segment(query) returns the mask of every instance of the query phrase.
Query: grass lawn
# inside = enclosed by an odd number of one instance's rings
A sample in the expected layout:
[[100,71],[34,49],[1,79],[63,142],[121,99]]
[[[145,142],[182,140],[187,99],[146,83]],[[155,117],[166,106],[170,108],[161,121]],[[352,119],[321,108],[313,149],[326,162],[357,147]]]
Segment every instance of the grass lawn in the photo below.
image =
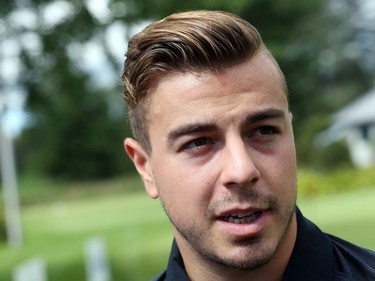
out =
[[[61,201],[25,208],[23,212],[23,223],[25,235],[25,246],[21,249],[12,249],[5,245],[0,246],[0,258],[1,262],[0,281],[11,281],[10,270],[18,263],[34,256],[46,257],[49,281],[57,280],[81,281],[85,280],[84,257],[84,245],[89,238],[98,236],[105,240],[113,274],[113,280],[148,280],[162,268],[166,261],[172,237],[169,230],[169,225],[158,202],[149,199],[143,192],[136,193],[132,192],[119,195],[108,195],[65,202]],[[147,270],[143,270],[146,265]]]
[[[112,281],[129,280],[133,281],[148,280],[164,268],[167,262],[172,237],[169,224],[158,201],[152,200],[147,197],[145,192],[132,190],[112,193],[103,192],[98,196],[80,197],[73,199],[61,199],[36,205],[29,205],[23,208],[23,223],[25,235],[25,245],[19,249],[10,248],[5,244],[0,244],[0,281],[12,281],[11,272],[16,265],[34,256],[40,256],[45,258],[47,264],[49,281],[86,281],[84,265],[84,245],[89,238],[100,236],[106,243],[106,249],[109,257],[112,274]],[[375,193],[375,189],[367,189],[354,192],[309,199],[299,199],[299,205],[305,215],[320,226],[323,230],[347,239],[361,245],[375,250]]]
[[299,200],[299,204],[304,215],[315,223],[325,232],[333,234],[350,241],[358,245],[375,250],[375,188],[360,190],[353,192],[314,198],[310,199],[303,199]]

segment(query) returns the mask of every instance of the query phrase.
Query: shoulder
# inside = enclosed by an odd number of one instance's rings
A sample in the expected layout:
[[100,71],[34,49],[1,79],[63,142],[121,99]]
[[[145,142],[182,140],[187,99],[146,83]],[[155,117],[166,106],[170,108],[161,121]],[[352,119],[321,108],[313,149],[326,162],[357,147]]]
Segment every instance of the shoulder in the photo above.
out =
[[329,234],[323,232],[313,223],[304,217],[301,212],[297,208],[297,221],[298,225],[297,238],[289,266],[288,274],[290,278],[286,280],[309,280],[313,281],[320,280],[351,281],[356,281],[375,280],[375,252],[367,249],[362,248],[349,242]]
[[332,243],[333,251],[337,262],[336,265],[336,270],[342,274],[346,274],[355,280],[375,280],[375,252],[371,250],[360,247],[342,239],[332,235],[327,234]]

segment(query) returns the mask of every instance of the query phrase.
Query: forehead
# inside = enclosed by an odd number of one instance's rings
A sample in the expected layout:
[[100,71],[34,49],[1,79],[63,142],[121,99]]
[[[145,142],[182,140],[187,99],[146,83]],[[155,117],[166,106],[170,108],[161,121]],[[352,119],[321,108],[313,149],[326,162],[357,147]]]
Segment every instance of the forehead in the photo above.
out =
[[191,120],[203,121],[200,119],[231,118],[237,118],[239,114],[247,114],[246,111],[257,110],[261,110],[265,107],[277,107],[286,111],[288,106],[283,79],[273,60],[268,55],[261,53],[243,63],[227,69],[219,73],[204,72],[198,73],[176,73],[170,74],[160,80],[156,87],[150,92],[149,117],[149,121],[150,137],[152,137],[152,130],[154,126],[160,129],[167,125],[166,122],[170,125],[181,122],[187,119]]

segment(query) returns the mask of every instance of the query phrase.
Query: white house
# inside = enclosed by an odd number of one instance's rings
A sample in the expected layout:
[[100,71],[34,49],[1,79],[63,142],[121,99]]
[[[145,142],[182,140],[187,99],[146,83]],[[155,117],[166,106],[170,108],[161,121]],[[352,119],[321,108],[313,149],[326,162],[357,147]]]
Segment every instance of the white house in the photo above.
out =
[[346,140],[352,162],[357,168],[365,168],[375,165],[375,88],[334,114],[332,124],[330,128],[318,135],[317,140],[318,145],[324,146],[339,140],[344,139]]

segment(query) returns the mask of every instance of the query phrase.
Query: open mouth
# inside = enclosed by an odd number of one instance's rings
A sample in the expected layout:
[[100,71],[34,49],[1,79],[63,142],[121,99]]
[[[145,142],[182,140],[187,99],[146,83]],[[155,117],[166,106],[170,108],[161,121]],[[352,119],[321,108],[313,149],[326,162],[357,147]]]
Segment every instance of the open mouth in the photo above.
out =
[[260,211],[252,211],[254,212],[242,213],[232,213],[226,216],[220,218],[223,220],[230,223],[239,224],[243,224],[250,223],[254,221],[260,216],[262,212]]

